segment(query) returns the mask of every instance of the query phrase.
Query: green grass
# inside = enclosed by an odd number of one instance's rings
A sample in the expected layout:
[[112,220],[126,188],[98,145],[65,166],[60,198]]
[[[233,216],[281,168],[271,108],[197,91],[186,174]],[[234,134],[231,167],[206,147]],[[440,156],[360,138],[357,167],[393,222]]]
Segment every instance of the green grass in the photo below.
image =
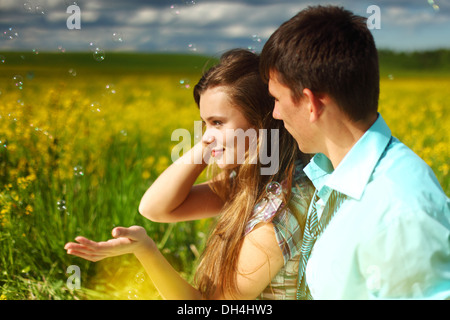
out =
[[[3,53],[6,59],[0,78],[0,141],[8,146],[0,149],[0,210],[5,210],[0,219],[4,224],[0,226],[0,295],[6,299],[127,299],[126,284],[140,268],[131,255],[94,263],[65,254],[64,244],[79,234],[100,241],[111,237],[110,232],[114,226],[142,225],[157,243],[164,243],[161,249],[174,266],[188,279],[192,277],[195,260],[204,240],[208,221],[169,225],[150,222],[137,212],[139,202],[146,189],[170,162],[171,132],[176,128],[192,128],[192,120],[198,120],[198,111],[193,102],[191,89],[180,88],[179,80],[189,78],[193,83],[200,77],[201,67],[210,58],[191,56],[131,55],[127,54],[110,56],[102,62],[95,62],[90,54],[40,54],[32,57]],[[69,276],[66,272],[69,265],[78,265],[82,273],[82,290],[69,290],[65,284]],[[13,74],[23,74],[25,87],[21,90],[16,89],[10,80]],[[114,84],[117,92],[113,94],[105,89],[105,84]],[[35,174],[35,179],[25,185],[19,181]],[[74,175],[74,166],[83,168],[84,175]],[[89,106],[93,101],[98,102],[99,112]],[[59,209],[57,203],[65,200],[65,209]],[[67,71],[71,68],[76,69],[76,77]],[[27,213],[27,206],[33,207],[32,213]]]
[[[217,58],[194,55],[178,55],[107,53],[104,61],[95,61],[90,53],[1,53],[7,60],[0,67],[0,213],[0,264],[0,296],[5,299],[113,299],[158,298],[148,279],[137,284],[135,277],[143,272],[133,256],[116,257],[93,263],[65,254],[64,244],[80,234],[100,241],[110,238],[111,229],[116,226],[142,225],[160,246],[163,253],[186,279],[192,279],[198,254],[201,250],[212,221],[189,222],[169,225],[150,222],[137,212],[140,199],[147,188],[170,162],[170,150],[175,143],[169,139],[174,128],[192,128],[193,120],[198,120],[198,110],[192,100],[192,87],[199,78],[203,69]],[[444,105],[449,98],[446,90],[449,72],[444,60],[430,58],[427,69],[421,64],[425,58],[418,54],[406,57],[399,54],[380,53],[384,91],[380,104],[394,132],[413,144],[420,141],[415,147],[431,161],[445,191],[449,193],[448,154],[448,118]],[[66,284],[69,275],[65,272],[70,265],[79,265],[82,275],[82,289],[70,290]],[[422,75],[429,79],[441,77],[447,78],[446,82],[416,80],[410,83],[406,79],[413,74]],[[23,90],[16,89],[10,79],[17,73],[25,77]],[[409,111],[417,108],[432,112],[434,121],[430,126],[429,118]],[[180,87],[180,79],[189,79],[191,87],[187,89]],[[74,175],[74,166],[82,166],[84,175]],[[113,83],[117,92],[113,94],[104,87]],[[56,204],[61,200],[66,201],[64,210]],[[439,57],[444,54],[439,52],[423,56]],[[22,181],[33,174],[36,178],[28,182]],[[90,106],[98,102],[100,113]],[[394,75],[392,82],[385,78]]]

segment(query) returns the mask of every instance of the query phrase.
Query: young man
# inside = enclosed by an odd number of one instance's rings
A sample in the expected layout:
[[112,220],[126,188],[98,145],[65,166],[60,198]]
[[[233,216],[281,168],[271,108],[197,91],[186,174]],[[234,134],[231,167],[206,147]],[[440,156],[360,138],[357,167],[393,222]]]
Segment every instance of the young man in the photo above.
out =
[[273,116],[284,121],[285,126],[294,137],[303,152],[316,154],[305,171],[316,187],[316,195],[309,210],[303,238],[302,257],[299,268],[298,299],[390,299],[425,298],[440,299],[450,298],[450,203],[429,166],[391,134],[390,130],[378,112],[379,80],[378,56],[373,38],[364,19],[340,7],[308,7],[285,23],[270,37],[261,54],[261,73],[269,84],[269,90],[275,101]]

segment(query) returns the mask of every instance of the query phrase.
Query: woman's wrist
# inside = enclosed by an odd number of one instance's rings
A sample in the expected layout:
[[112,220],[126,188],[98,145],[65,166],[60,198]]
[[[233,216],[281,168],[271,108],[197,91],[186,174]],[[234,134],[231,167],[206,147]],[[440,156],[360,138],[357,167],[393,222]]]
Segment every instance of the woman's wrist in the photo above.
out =
[[146,236],[142,241],[140,245],[135,248],[135,250],[133,250],[134,255],[139,258],[139,256],[151,254],[156,252],[158,249],[155,243],[150,237]]

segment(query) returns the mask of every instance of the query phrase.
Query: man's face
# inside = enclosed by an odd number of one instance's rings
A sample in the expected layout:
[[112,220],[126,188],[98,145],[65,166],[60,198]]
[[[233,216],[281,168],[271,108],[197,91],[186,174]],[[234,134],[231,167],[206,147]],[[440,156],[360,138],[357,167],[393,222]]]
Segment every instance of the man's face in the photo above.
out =
[[277,72],[271,72],[268,85],[270,94],[274,97],[275,101],[274,109],[272,113],[273,117],[283,121],[285,127],[295,139],[297,142],[301,151],[305,153],[313,153],[312,139],[311,124],[309,120],[309,115],[308,100],[303,97],[296,102],[294,102],[291,89],[279,82]]

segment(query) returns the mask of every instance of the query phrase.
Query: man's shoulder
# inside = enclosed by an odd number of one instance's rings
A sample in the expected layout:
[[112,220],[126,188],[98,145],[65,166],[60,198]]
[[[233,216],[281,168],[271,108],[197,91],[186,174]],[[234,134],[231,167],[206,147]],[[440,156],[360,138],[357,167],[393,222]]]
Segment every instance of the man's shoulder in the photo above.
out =
[[443,205],[447,198],[435,174],[428,164],[408,147],[393,136],[390,142],[374,170],[369,185],[372,184],[379,190],[386,195],[386,198],[394,198],[401,206],[409,205],[428,205],[430,201],[437,201],[436,205]]

